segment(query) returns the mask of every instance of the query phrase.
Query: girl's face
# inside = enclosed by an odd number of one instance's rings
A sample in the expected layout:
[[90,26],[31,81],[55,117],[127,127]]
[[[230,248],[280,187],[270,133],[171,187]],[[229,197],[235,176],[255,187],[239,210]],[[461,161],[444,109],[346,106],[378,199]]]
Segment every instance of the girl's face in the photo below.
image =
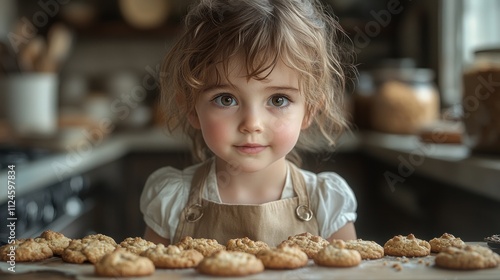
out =
[[265,80],[248,79],[246,71],[239,60],[234,60],[229,63],[229,77],[222,77],[220,83],[210,87],[201,93],[195,105],[195,111],[189,117],[190,122],[193,127],[200,129],[207,145],[219,160],[236,167],[245,172],[254,172],[265,168],[278,160],[282,160],[293,148],[297,141],[301,130],[309,125],[306,115],[306,109],[304,97],[299,91],[299,78],[296,72],[282,63],[278,63]]

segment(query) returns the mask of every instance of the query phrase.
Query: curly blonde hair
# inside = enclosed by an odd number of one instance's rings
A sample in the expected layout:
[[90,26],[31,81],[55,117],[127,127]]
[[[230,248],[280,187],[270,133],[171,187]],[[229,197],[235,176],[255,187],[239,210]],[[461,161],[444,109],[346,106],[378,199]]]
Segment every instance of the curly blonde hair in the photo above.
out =
[[[160,106],[170,132],[180,128],[189,136],[193,143],[193,154],[197,160],[201,161],[212,155],[204,141],[201,132],[190,125],[187,117],[193,110],[198,96],[213,80],[214,72],[218,82],[223,74],[227,76],[228,62],[242,53],[249,78],[262,79],[281,61],[299,74],[300,93],[305,95],[307,115],[311,118],[311,126],[301,133],[296,149],[307,151],[318,151],[335,144],[335,140],[347,126],[342,99],[346,85],[346,73],[355,68],[345,58],[352,58],[352,54],[346,47],[347,37],[334,17],[325,11],[324,7],[316,0],[201,0],[198,4],[192,7],[185,19],[185,30],[181,37],[165,56],[160,72],[161,100]],[[217,65],[223,65],[221,74]]]

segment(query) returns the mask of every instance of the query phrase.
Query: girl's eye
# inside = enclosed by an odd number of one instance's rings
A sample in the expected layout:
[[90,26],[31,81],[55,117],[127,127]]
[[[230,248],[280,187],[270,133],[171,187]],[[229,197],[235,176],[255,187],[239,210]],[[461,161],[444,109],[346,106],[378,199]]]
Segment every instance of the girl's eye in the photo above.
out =
[[272,96],[269,101],[270,104],[269,105],[276,107],[284,107],[288,106],[290,102],[288,98],[284,96]]
[[220,95],[214,98],[213,101],[214,102],[218,105],[224,107],[233,106],[237,105],[236,99],[230,95],[224,94],[225,95]]

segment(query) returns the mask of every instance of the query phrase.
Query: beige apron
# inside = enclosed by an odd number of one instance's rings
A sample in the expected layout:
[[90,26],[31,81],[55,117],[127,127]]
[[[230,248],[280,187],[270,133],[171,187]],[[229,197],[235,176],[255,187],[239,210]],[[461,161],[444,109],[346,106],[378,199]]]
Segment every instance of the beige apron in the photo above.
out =
[[179,223],[172,244],[176,243],[185,236],[190,236],[194,238],[204,238],[215,239],[221,244],[225,245],[229,239],[247,237],[253,240],[263,241],[271,246],[275,246],[292,235],[307,232],[315,235],[319,235],[318,223],[309,207],[309,200],[305,182],[297,167],[289,162],[289,166],[292,183],[296,197],[289,198],[257,205],[239,205],[221,204],[202,199],[203,188],[211,166],[212,161],[207,161],[198,168],[193,177],[191,188],[187,204],[181,213]]

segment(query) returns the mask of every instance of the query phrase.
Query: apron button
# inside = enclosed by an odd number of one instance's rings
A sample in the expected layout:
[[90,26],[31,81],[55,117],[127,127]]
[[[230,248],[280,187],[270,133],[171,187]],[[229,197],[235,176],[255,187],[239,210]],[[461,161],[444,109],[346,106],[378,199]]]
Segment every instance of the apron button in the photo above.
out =
[[202,206],[199,204],[195,204],[189,207],[187,212],[185,218],[187,222],[195,222],[199,220],[203,215]]
[[304,221],[309,221],[312,219],[313,215],[313,213],[307,205],[299,205],[296,209],[296,214],[298,218]]

